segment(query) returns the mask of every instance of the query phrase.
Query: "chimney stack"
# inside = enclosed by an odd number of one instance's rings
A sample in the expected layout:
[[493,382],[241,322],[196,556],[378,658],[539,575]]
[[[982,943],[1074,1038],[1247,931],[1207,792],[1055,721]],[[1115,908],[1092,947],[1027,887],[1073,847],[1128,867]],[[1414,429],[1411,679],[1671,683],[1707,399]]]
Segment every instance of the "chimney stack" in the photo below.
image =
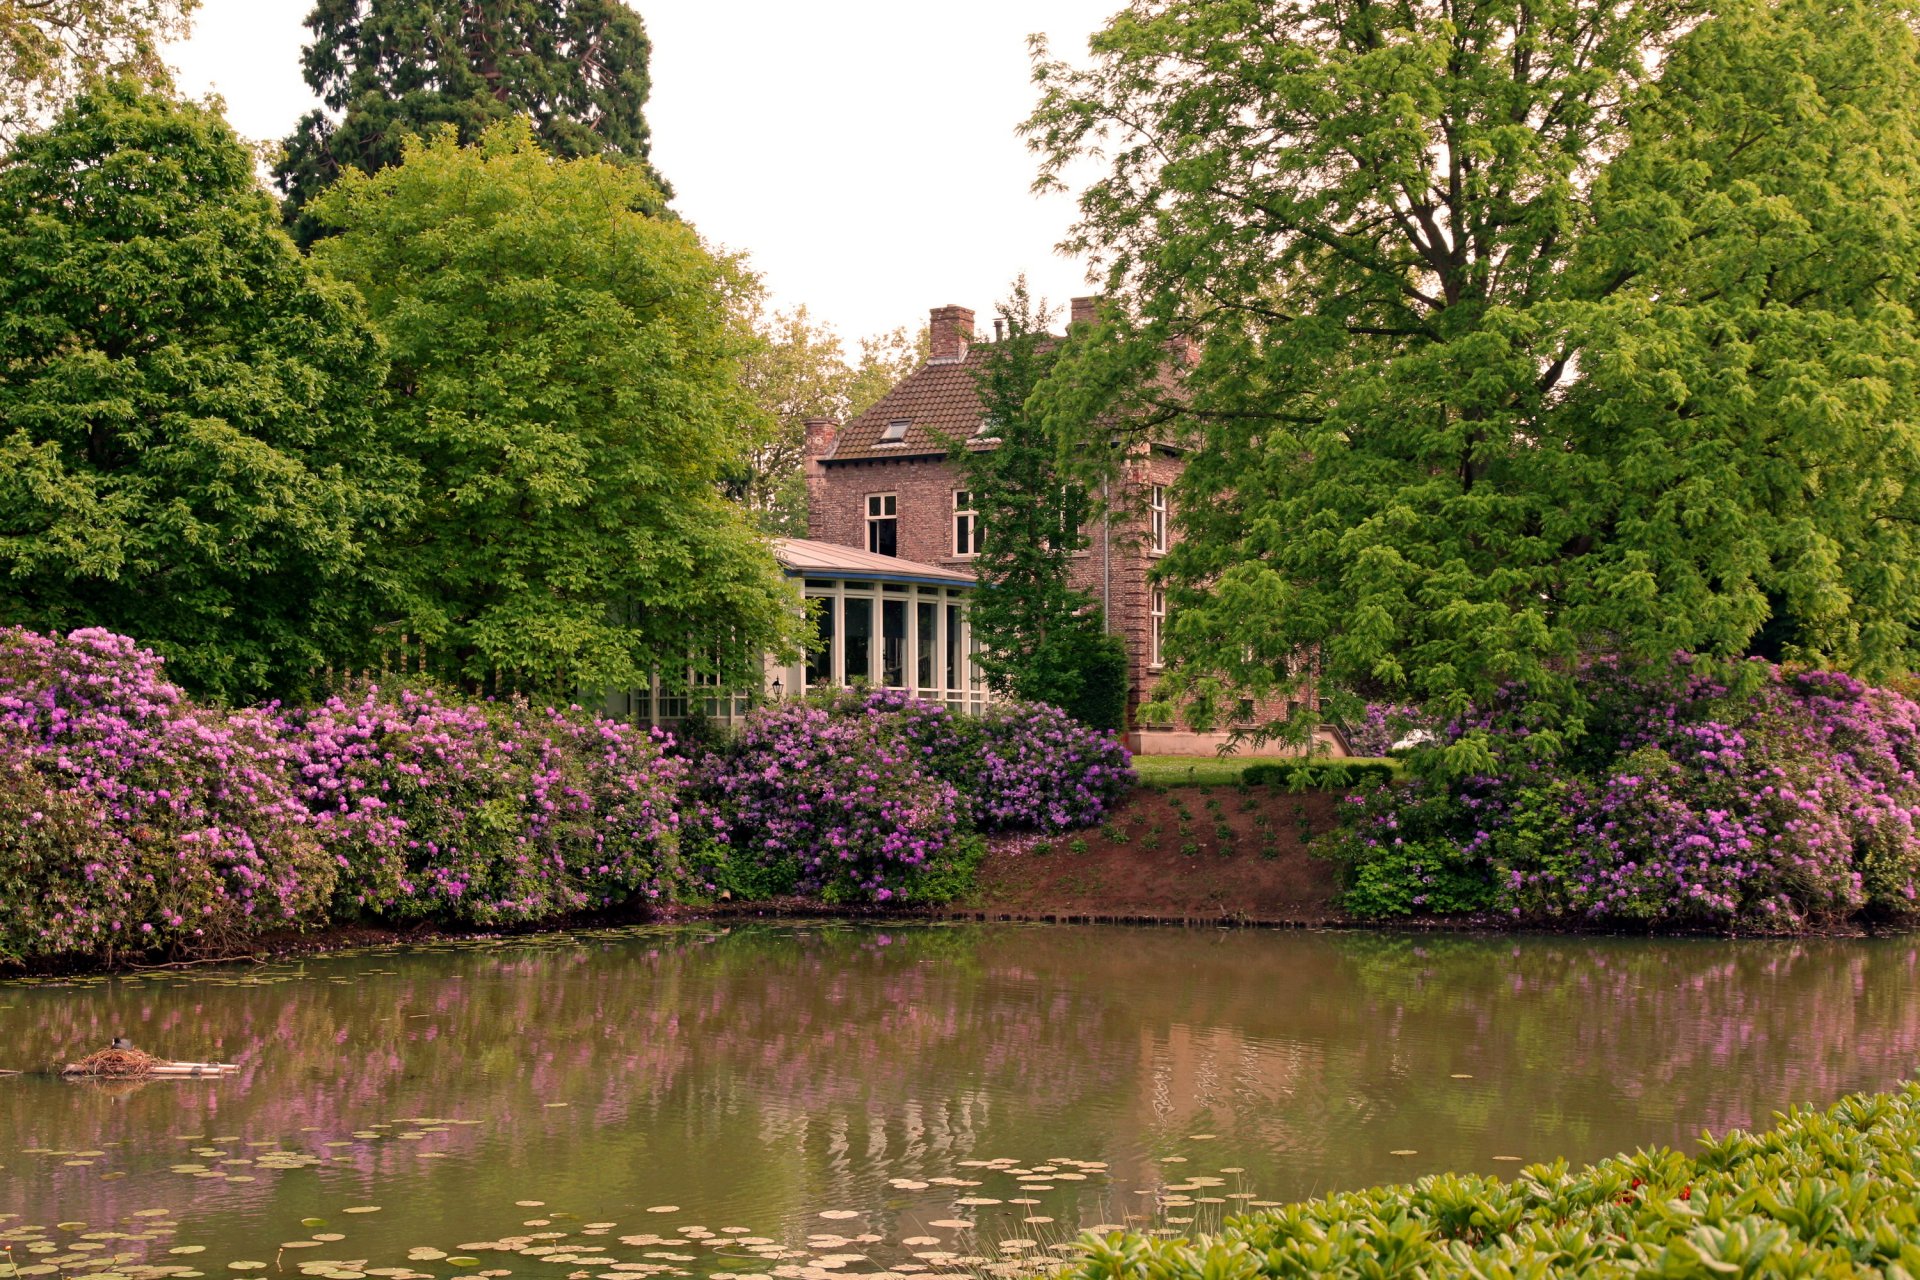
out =
[[930,312],[930,334],[929,363],[956,363],[963,360],[973,334],[974,312],[970,309],[954,305],[933,308]]
[[833,418],[813,417],[804,420],[803,476],[808,498],[808,531],[809,537],[828,528],[828,491],[826,470],[823,459],[832,451],[837,433],[837,423]]
[[1100,299],[1099,295],[1075,297],[1070,300],[1070,327],[1077,327],[1094,323]]
[[804,455],[809,458],[823,457],[831,451],[837,432],[837,422],[830,417],[813,417],[804,420]]

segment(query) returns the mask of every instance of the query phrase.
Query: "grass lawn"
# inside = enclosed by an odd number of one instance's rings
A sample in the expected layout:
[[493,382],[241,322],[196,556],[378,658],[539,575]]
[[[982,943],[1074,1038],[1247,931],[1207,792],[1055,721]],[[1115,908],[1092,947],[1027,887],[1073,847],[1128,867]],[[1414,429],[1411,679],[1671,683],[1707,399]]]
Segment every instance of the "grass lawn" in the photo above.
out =
[[[1133,767],[1143,783],[1166,785],[1234,785],[1240,781],[1242,772],[1248,765],[1263,762],[1261,758],[1234,756],[1221,757],[1217,756],[1202,757],[1161,755],[1138,755],[1133,758]],[[1397,761],[1382,761],[1357,758],[1339,760],[1329,759],[1315,763],[1335,764],[1382,763],[1397,765]]]

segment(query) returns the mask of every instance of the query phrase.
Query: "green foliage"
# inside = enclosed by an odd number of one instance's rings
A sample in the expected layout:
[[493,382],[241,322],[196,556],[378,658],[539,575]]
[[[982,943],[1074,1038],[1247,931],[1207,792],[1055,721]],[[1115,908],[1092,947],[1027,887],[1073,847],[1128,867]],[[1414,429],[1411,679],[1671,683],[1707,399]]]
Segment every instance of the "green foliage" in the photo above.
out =
[[754,409],[739,387],[741,341],[732,306],[743,283],[736,265],[707,252],[689,226],[636,213],[651,188],[642,171],[593,159],[558,160],[542,152],[524,122],[498,124],[474,147],[462,148],[449,136],[410,145],[402,162],[370,177],[350,173],[311,207],[315,216],[340,229],[314,250],[320,267],[362,291],[393,359],[388,422],[422,472],[424,500],[416,519],[388,543],[388,564],[407,591],[413,633],[431,641],[429,667],[442,677],[558,693],[642,685],[657,671],[675,683],[687,669],[730,686],[758,679],[761,652],[787,650],[800,620],[772,555],[743,513],[720,494],[719,482],[741,459]]
[[843,422],[864,412],[926,357],[927,333],[923,327],[916,339],[903,328],[861,340],[859,356],[851,360],[833,329],[813,322],[805,307],[767,316],[756,298],[743,320],[753,337],[743,364],[742,383],[763,415],[766,428],[725,483],[728,494],[747,508],[763,530],[780,536],[805,537],[807,529],[807,494],[802,469],[806,419],[821,417]]
[[135,637],[167,657],[172,677],[199,691],[234,699],[301,687],[313,667],[364,657],[375,625],[394,618],[394,598],[366,549],[407,513],[413,472],[391,445],[380,394],[386,362],[352,292],[318,278],[281,230],[270,199],[254,185],[251,155],[217,114],[118,82],[104,82],[77,100],[48,131],[23,138],[0,169],[0,622],[52,631],[100,625]]
[[165,40],[183,35],[199,0],[0,0],[0,145],[7,144],[71,102],[91,79],[121,73],[163,85],[167,75],[158,51]]
[[[1162,695],[1202,726],[1229,716],[1244,697],[1274,697],[1318,681],[1328,701],[1265,728],[1304,736],[1325,712],[1344,719],[1366,697],[1415,702],[1450,715],[1514,678],[1567,715],[1543,729],[1542,746],[1583,730],[1573,660],[1596,650],[1660,662],[1677,650],[1728,661],[1758,648],[1868,675],[1908,669],[1917,657],[1920,341],[1911,306],[1920,288],[1920,70],[1911,8],[1903,4],[1734,1],[1707,14],[1694,0],[1528,0],[1457,6],[1171,0],[1125,10],[1094,38],[1090,67],[1039,59],[1044,97],[1026,127],[1050,180],[1096,152],[1104,173],[1082,193],[1075,244],[1104,268],[1113,308],[1067,355],[1028,406],[1085,456],[1114,459],[1145,433],[1185,435],[1195,446],[1177,494],[1183,537],[1163,564],[1174,603]],[[1191,337],[1200,355],[1176,394],[1162,375],[1166,343]],[[1485,746],[1469,734],[1443,762],[1454,775],[1471,773]]]
[[1391,782],[1399,775],[1399,768],[1390,761],[1369,761],[1284,760],[1258,762],[1245,766],[1240,779],[1248,785],[1262,785],[1297,792],[1312,790],[1346,791],[1375,782]]
[[1053,365],[1057,343],[1044,331],[1048,315],[1032,303],[1023,278],[1016,281],[1004,309],[1008,330],[1003,338],[983,347],[978,372],[981,411],[998,443],[986,448],[969,439],[948,441],[949,454],[971,495],[985,533],[972,567],[980,583],[970,607],[973,633],[983,648],[978,660],[992,689],[1025,700],[1059,706],[1093,728],[1123,729],[1126,699],[1126,655],[1121,638],[1106,634],[1098,600],[1069,583],[1070,558],[1089,544],[1082,529],[1092,509],[1086,489],[1070,480],[1042,423],[1027,412],[1027,400]]
[[1693,1159],[1667,1149],[1643,1150],[1574,1170],[1565,1161],[1527,1166],[1512,1183],[1479,1175],[1439,1174],[1405,1185],[1346,1193],[1230,1219],[1219,1233],[1188,1240],[1119,1233],[1081,1236],[1086,1254],[1062,1274],[1072,1280],[1253,1280],[1305,1277],[1446,1280],[1489,1277],[1658,1277],[1687,1280],[1727,1277],[1905,1277],[1920,1267],[1920,1207],[1913,1194],[1920,1129],[1920,1086],[1909,1084],[1896,1093],[1851,1096],[1824,1112],[1795,1107],[1770,1132],[1706,1135]]
[[630,209],[660,214],[672,192],[649,163],[649,131],[642,111],[649,92],[649,43],[641,18],[621,0],[500,0],[482,6],[459,0],[317,0],[305,24],[314,35],[302,58],[304,79],[325,106],[301,119],[274,171],[301,243],[309,243],[322,227],[305,213],[312,200],[345,172],[373,173],[402,160],[407,139],[452,127],[462,143],[473,144],[498,122],[516,116],[533,122],[544,150],[564,158],[595,156],[631,165],[647,180],[625,190]]
[[957,836],[920,868],[902,891],[901,899],[910,905],[940,905],[966,899],[977,887],[979,869],[987,853],[986,839],[978,833],[966,833]]

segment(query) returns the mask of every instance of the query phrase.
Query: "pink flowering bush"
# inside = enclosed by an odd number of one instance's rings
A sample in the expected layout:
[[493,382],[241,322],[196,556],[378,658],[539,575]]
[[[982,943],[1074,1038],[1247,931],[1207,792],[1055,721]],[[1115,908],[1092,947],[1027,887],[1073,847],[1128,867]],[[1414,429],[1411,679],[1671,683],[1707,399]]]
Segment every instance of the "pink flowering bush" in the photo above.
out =
[[743,874],[759,872],[753,879],[760,894],[800,891],[832,901],[886,901],[911,895],[913,884],[945,853],[959,826],[961,803],[956,790],[928,767],[927,748],[908,737],[898,716],[886,710],[787,703],[754,712],[727,751],[709,756],[703,766],[711,825],[722,833]]
[[476,925],[535,922],[573,912],[668,897],[678,869],[678,795],[687,765],[662,753],[662,739],[606,720],[513,704],[451,702],[432,692],[367,690],[285,718],[299,793],[314,814],[316,834],[339,868],[333,906],[337,917],[399,922],[421,920]]
[[287,780],[287,752],[268,713],[195,709],[165,677],[160,659],[128,639],[100,630],[79,630],[62,639],[11,628],[0,632],[0,956],[112,957],[151,950],[212,953],[267,930],[318,922],[333,888],[334,872]]
[[1501,705],[1470,726],[1494,729],[1499,768],[1459,783],[1425,779],[1351,798],[1346,821],[1330,847],[1351,870],[1350,906],[1365,915],[1495,910],[1515,918],[1782,929],[1867,911],[1898,916],[1915,910],[1920,874],[1920,706],[1894,691],[1870,688],[1840,673],[1767,671],[1756,692],[1740,696],[1678,670],[1668,679],[1629,678],[1602,663],[1592,673],[1600,692],[1588,734],[1568,750],[1541,759],[1523,749],[1531,727]]

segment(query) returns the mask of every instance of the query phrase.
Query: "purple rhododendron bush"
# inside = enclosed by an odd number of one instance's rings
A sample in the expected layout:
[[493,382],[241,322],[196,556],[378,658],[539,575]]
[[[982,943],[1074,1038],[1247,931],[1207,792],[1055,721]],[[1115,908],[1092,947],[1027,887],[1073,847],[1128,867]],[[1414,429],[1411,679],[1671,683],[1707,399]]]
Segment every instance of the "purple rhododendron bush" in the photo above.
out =
[[1098,823],[1134,782],[1127,753],[1112,733],[1082,727],[1056,708],[1003,704],[978,717],[958,716],[941,705],[913,700],[898,690],[773,706],[752,713],[738,740],[709,755],[702,766],[707,827],[725,847],[724,864],[712,876],[746,897],[798,892],[838,901],[938,900],[954,892],[956,868],[978,858],[979,845],[968,833],[1021,828],[1057,831]]
[[1491,731],[1497,767],[1464,780],[1421,779],[1351,797],[1345,822],[1328,849],[1350,867],[1349,908],[1364,916],[1494,911],[1515,919],[1786,931],[1862,914],[1897,916],[1915,912],[1920,873],[1920,706],[1896,691],[1869,687],[1841,673],[1768,668],[1757,692],[1734,697],[1724,686],[1677,671],[1666,678],[1629,677],[1600,662],[1590,672],[1597,693],[1586,736],[1546,758],[1527,750],[1533,730],[1514,697],[1447,731],[1451,740],[1474,728]]
[[69,955],[104,957],[162,948],[216,953],[266,929],[309,924],[321,919],[335,883],[335,867],[289,783],[289,750],[268,713],[227,713],[191,706],[163,676],[160,660],[128,639],[100,630],[81,630],[63,639],[8,629],[0,632],[0,959]]
[[430,691],[370,689],[283,717],[299,795],[312,813],[314,833],[339,867],[332,905],[335,918],[487,925],[532,923],[575,912],[664,899],[678,870],[678,801],[687,766],[662,752],[663,738],[606,720],[511,703],[454,703]]

